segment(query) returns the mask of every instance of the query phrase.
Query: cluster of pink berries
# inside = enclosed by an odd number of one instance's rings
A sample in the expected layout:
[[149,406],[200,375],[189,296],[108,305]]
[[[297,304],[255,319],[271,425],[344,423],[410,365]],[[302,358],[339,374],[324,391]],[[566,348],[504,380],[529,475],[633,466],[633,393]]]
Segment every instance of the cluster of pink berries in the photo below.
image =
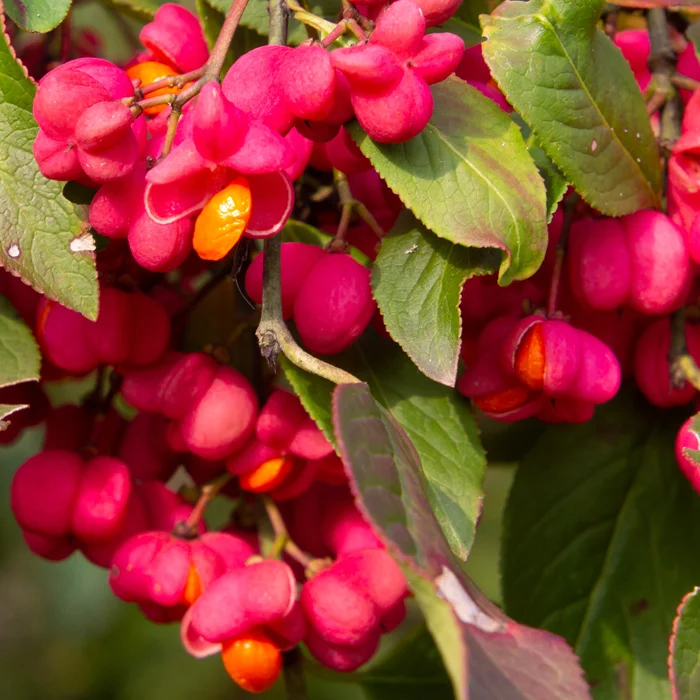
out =
[[[405,617],[406,579],[354,504],[342,462],[295,395],[280,387],[254,387],[247,377],[205,352],[179,352],[180,329],[172,318],[209,262],[226,258],[242,236],[259,240],[279,233],[295,208],[295,184],[309,166],[322,174],[337,170],[374,222],[350,223],[330,248],[286,241],[281,247],[281,298],[283,319],[292,320],[303,347],[318,355],[335,355],[350,347],[371,324],[386,334],[373,296],[369,269],[342,248],[348,242],[374,261],[380,241],[376,228],[389,231],[403,207],[343,127],[354,117],[374,141],[399,144],[421,133],[433,113],[431,86],[456,73],[508,112],[511,108],[490,75],[478,45],[467,50],[454,34],[425,32],[452,16],[460,0],[369,0],[356,6],[368,22],[355,22],[357,33],[372,32],[353,46],[331,49],[323,42],[255,48],[236,61],[223,80],[197,83],[210,56],[198,19],[180,6],[165,3],[140,35],[145,50],[123,69],[92,55],[64,63],[41,78],[33,110],[40,130],[33,149],[42,174],[56,180],[74,180],[96,190],[89,209],[90,225],[109,241],[96,257],[100,283],[99,314],[94,322],[32,291],[17,279],[0,272],[0,288],[35,333],[43,354],[42,381],[97,373],[99,389],[82,404],[51,407],[39,384],[29,383],[0,390],[0,403],[31,405],[13,416],[0,442],[15,440],[24,427],[46,423],[44,450],[21,465],[12,483],[11,506],[30,550],[53,562],[79,551],[90,561],[109,570],[111,590],[156,623],[179,623],[184,649],[197,658],[219,653],[231,678],[252,693],[268,689],[280,674],[282,653],[302,642],[319,662],[338,671],[352,671],[375,655],[381,635],[395,629]],[[581,423],[615,395],[624,379],[633,378],[648,401],[662,407],[699,403],[695,388],[673,384],[668,359],[672,343],[671,314],[700,300],[695,267],[700,261],[700,97],[688,95],[683,131],[669,164],[669,215],[644,210],[619,219],[605,218],[579,203],[569,228],[566,263],[556,251],[563,227],[563,211],[555,212],[545,264],[532,279],[500,289],[494,277],[472,278],[464,285],[461,303],[463,365],[456,389],[491,419]],[[649,84],[647,33],[622,31],[615,37],[643,89]],[[209,531],[202,513],[211,492],[236,499],[231,522],[218,532]],[[682,449],[700,447],[698,435],[688,421],[678,434],[678,462],[700,492],[700,472]],[[263,558],[256,527],[261,516],[280,527],[290,546]],[[264,254],[254,254],[245,274],[245,293],[262,304]],[[700,325],[687,321],[687,353],[700,362]],[[316,224],[332,234],[339,231],[337,212],[318,211]],[[700,78],[700,68],[691,47],[680,56],[684,74]],[[168,488],[177,472],[190,485],[179,494]],[[111,376],[111,390],[102,398],[102,374]],[[120,413],[111,403],[118,394],[129,407]]]
[[[38,300],[36,328],[47,359],[68,376],[111,364],[122,378],[120,395],[139,412],[127,423],[114,408],[98,413],[92,405],[66,405],[53,409],[33,401],[47,422],[44,449],[17,470],[11,487],[11,507],[31,552],[56,562],[79,550],[91,563],[110,569],[110,587],[120,599],[137,604],[148,619],[157,623],[180,622],[185,650],[199,658],[219,652],[230,676],[244,688],[257,693],[271,686],[280,674],[282,652],[303,641],[322,664],[346,672],[368,661],[376,651],[380,635],[395,628],[405,616],[404,600],[408,592],[403,574],[355,507],[341,460],[294,394],[274,389],[258,411],[258,398],[246,378],[204,353],[170,351],[171,323],[163,305],[146,295],[104,286],[99,321],[91,322],[59,305]],[[290,533],[306,547],[301,559],[262,559],[253,522],[241,517],[219,532],[208,532],[201,512],[165,485],[179,466],[185,469],[195,485],[230,479],[221,492],[241,500],[252,514],[256,497],[264,494],[280,511]],[[360,271],[369,290],[366,269],[347,256],[332,255],[314,247],[316,259],[347,260]],[[134,339],[150,337],[140,323],[152,324],[154,340],[143,349]],[[21,401],[31,384],[11,389]],[[42,415],[19,424],[30,425]]]
[[[465,49],[461,38],[447,33],[426,34],[426,19],[420,6],[410,0],[399,0],[382,11],[369,38],[353,46],[330,51],[320,42],[308,42],[297,48],[266,46],[251,50],[232,65],[221,85],[214,81],[201,85],[197,98],[184,103],[176,131],[166,136],[171,101],[194,84],[177,84],[177,78],[199,70],[209,55],[196,17],[179,6],[164,4],[140,34],[147,52],[137,56],[126,71],[102,59],[86,57],[60,65],[40,80],[33,111],[40,128],[33,151],[42,173],[51,179],[74,180],[99,189],[90,207],[90,222],[97,232],[109,238],[126,238],[136,261],[149,271],[168,272],[180,266],[193,248],[203,259],[218,260],[227,255],[242,235],[256,239],[278,233],[292,211],[295,196],[290,182],[300,176],[310,159],[314,142],[334,141],[331,150],[349,151],[356,161],[360,153],[342,126],[355,116],[375,141],[402,142],[419,134],[431,117],[433,105],[428,85],[445,80],[458,67]],[[453,2],[442,14],[454,12]]]

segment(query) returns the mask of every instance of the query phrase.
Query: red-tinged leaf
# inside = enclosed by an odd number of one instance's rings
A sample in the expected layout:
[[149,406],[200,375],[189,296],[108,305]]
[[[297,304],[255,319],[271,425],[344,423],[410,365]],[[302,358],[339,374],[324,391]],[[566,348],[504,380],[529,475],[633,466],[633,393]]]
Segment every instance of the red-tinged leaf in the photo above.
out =
[[685,596],[678,607],[677,616],[674,621],[669,651],[669,674],[674,700],[691,700],[700,696],[700,588],[696,587]]
[[336,439],[359,507],[403,567],[451,678],[456,697],[474,700],[500,698],[536,700],[577,700],[591,697],[574,653],[560,637],[543,631],[524,627],[510,620],[484,596],[465,574],[461,564],[452,553],[432,512],[426,494],[426,484],[418,455],[405,432],[390,414],[374,400],[366,384],[338,385],[333,394],[333,422]]

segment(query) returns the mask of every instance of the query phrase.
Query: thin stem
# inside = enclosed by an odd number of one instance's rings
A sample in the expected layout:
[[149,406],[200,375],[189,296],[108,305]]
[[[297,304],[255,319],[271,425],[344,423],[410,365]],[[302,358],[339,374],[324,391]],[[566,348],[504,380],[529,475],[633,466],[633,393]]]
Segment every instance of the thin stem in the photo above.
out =
[[173,105],[175,101],[176,95],[171,93],[144,99],[137,102],[133,102],[130,106],[130,108],[135,117],[138,117],[142,112],[151,107],[166,105]]
[[[293,18],[305,25],[315,29],[324,36],[334,31],[336,24],[317,16],[305,8],[294,0],[286,0],[285,4],[288,9],[293,12]],[[273,2],[277,2],[280,0],[272,0],[271,7]]]
[[385,232],[365,204],[355,199],[354,198],[350,189],[347,177],[344,173],[336,169],[333,173],[335,186],[338,193],[341,205],[341,218],[335,240],[345,245],[346,236],[353,211],[361,218],[380,239],[385,236]]
[[334,29],[323,38],[320,43],[323,47],[328,47],[336,41],[339,37],[343,35],[348,27],[348,20],[343,20],[336,25]]
[[302,551],[290,538],[285,523],[277,506],[269,496],[263,496],[262,501],[268,518],[275,535],[275,543],[273,547],[273,556],[277,556],[283,551],[303,566],[306,571],[312,563],[313,559]]
[[173,106],[167,120],[166,133],[161,151],[160,158],[163,158],[169,154],[173,145],[179,121],[182,113],[181,109],[175,109]]
[[303,655],[298,647],[295,647],[283,653],[283,669],[285,684],[286,694],[287,700],[307,700],[308,696],[303,668]]
[[335,186],[340,200],[341,211],[341,215],[334,242],[336,244],[333,248],[342,250],[347,247],[346,236],[352,217],[355,202],[350,189],[346,174],[336,169],[333,172]]
[[561,233],[557,246],[555,254],[555,261],[550,286],[547,309],[547,315],[550,316],[556,312],[558,304],[558,298],[561,281],[562,272],[568,243],[569,232],[572,224],[576,207],[579,201],[579,196],[575,191],[567,198],[563,204],[564,216]]
[[182,527],[176,526],[177,534],[181,536],[190,536],[197,532],[199,527],[200,522],[208,506],[233,477],[230,473],[226,472],[217,478],[202,487],[200,496],[192,511]]
[[[287,44],[288,30],[288,24],[290,9],[284,0],[269,0],[269,27],[268,44],[284,46]],[[300,10],[305,11],[300,6]]]
[[348,29],[350,29],[358,40],[358,41],[363,42],[367,41],[367,35],[363,28],[360,25],[353,17],[347,20]]
[[694,79],[680,74],[676,74],[671,78],[671,82],[676,88],[689,90],[694,91],[700,87],[700,81]]
[[182,89],[189,83],[200,78],[204,75],[206,68],[206,64],[201,68],[175,76],[168,76],[147,84],[138,88],[142,96],[160,89],[170,89],[175,88]]
[[647,23],[650,45],[649,67],[653,74],[654,92],[647,105],[647,110],[650,115],[661,108],[661,131],[659,140],[662,147],[669,150],[680,136],[680,128],[682,116],[682,103],[673,82],[676,71],[676,63],[677,59],[671,43],[666,12],[663,8],[651,8],[647,14]]

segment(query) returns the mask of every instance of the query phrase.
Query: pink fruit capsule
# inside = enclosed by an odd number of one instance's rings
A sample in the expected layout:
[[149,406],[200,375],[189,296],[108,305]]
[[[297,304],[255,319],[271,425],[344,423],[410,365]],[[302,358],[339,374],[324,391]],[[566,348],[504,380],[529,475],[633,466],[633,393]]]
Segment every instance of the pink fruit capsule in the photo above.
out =
[[100,362],[109,365],[116,365],[124,362],[128,359],[131,339],[130,328],[131,304],[129,295],[122,291],[111,287],[101,286],[100,291],[98,319],[94,323],[88,322],[87,331],[87,342]]
[[680,429],[677,435],[675,445],[675,453],[677,462],[681,470],[696,492],[700,493],[700,465],[697,457],[693,457],[686,453],[686,450],[696,451],[700,449],[700,441],[696,430],[694,424],[696,416],[687,420]]
[[145,366],[155,363],[165,352],[170,342],[171,330],[170,316],[163,306],[156,300],[140,292],[136,292],[128,297],[130,308],[129,316],[130,324],[130,340],[128,358],[130,364]]
[[369,271],[347,254],[331,254],[323,257],[313,268],[299,290],[294,305],[294,319],[304,345],[311,351],[321,354],[336,354],[349,346],[362,334],[372,317],[376,306],[372,297]]
[[307,415],[297,396],[287,391],[277,390],[271,394],[259,413],[256,424],[256,435],[259,440],[273,447],[285,449],[293,439],[302,422],[306,419]]
[[329,114],[332,108],[335,88],[335,70],[332,64],[329,51],[319,45],[299,46],[292,52],[287,52],[280,67],[279,78],[282,92],[289,108],[296,118],[321,121]]
[[32,457],[22,464],[15,474],[11,484],[10,497],[10,505],[17,522],[24,530],[51,538],[60,538],[68,536],[72,531],[72,517],[84,470],[84,462],[76,453],[60,450],[46,450]]
[[131,480],[128,467],[124,462],[110,457],[97,457],[86,464],[72,514],[71,529],[79,539],[89,542],[99,542],[107,540],[114,536],[122,524],[131,490]]
[[24,540],[30,551],[37,556],[52,562],[61,561],[69,557],[76,549],[75,543],[69,537],[57,538],[49,537],[30,532],[23,531],[22,534]]
[[368,591],[355,585],[353,580],[346,577],[343,571],[339,571],[336,564],[315,576],[304,584],[300,600],[309,625],[325,640],[332,644],[351,646],[365,643],[375,635],[380,619],[377,609]]
[[268,560],[232,570],[217,579],[193,605],[190,623],[195,634],[211,642],[220,642],[230,639],[255,627],[275,622],[289,614],[293,608],[296,596],[296,582],[289,566],[280,561]]
[[[696,392],[693,386],[688,381],[682,387],[676,388],[672,384],[669,368],[668,357],[671,339],[670,318],[664,317],[650,324],[644,331],[637,342],[634,353],[634,374],[637,384],[644,395],[652,404],[662,407],[667,407],[683,405],[691,401]],[[686,332],[689,334],[689,326]]]
[[227,367],[219,367],[212,383],[200,400],[193,406],[181,422],[180,431],[190,451],[206,459],[219,459],[227,457],[243,445],[255,429],[255,419],[257,415],[257,398],[248,381],[239,372]]
[[173,3],[166,3],[159,8],[154,17],[153,21],[145,25],[141,31],[139,37],[142,43],[159,61],[163,61],[182,72],[187,72],[198,69],[207,61],[209,53],[205,38],[199,21],[195,15],[185,8]]
[[293,49],[281,46],[262,46],[246,53],[235,62],[226,75],[222,84],[224,94],[234,105],[254,118],[261,120],[268,126],[284,136],[293,125],[294,117],[279,87],[279,72],[288,55]]
[[100,361],[94,348],[88,341],[91,323],[80,314],[48,299],[42,299],[37,310],[36,332],[44,357],[55,366],[74,374],[83,374],[96,368]]
[[119,449],[119,458],[128,465],[132,478],[138,480],[160,479],[166,481],[170,478],[177,464],[174,454],[169,448],[165,436],[168,420],[164,416],[153,413],[140,413],[128,424]]
[[162,383],[158,386],[157,410],[173,420],[182,419],[202,398],[211,386],[217,373],[217,364],[212,357],[203,353],[189,353],[178,355],[166,371]]
[[682,303],[690,278],[690,261],[684,234],[668,217],[658,211],[644,210],[624,217],[620,220],[625,230],[631,265],[631,281],[629,297],[629,305],[636,310],[652,314],[663,314],[677,309]]
[[379,646],[380,635],[379,628],[375,628],[366,640],[354,645],[341,645],[330,643],[311,627],[305,636],[304,641],[311,654],[323,665],[331,669],[341,672],[352,672],[368,662],[375,654]]
[[76,125],[74,137],[78,147],[91,153],[104,151],[117,145],[130,133],[134,118],[129,108],[120,102],[105,101],[95,104],[83,112]]
[[632,276],[631,261],[625,231],[619,220],[610,218],[602,219],[585,219],[572,223],[569,239],[569,251],[567,257],[569,277],[573,291],[579,301],[590,308],[600,310],[615,309],[625,304],[630,292]]

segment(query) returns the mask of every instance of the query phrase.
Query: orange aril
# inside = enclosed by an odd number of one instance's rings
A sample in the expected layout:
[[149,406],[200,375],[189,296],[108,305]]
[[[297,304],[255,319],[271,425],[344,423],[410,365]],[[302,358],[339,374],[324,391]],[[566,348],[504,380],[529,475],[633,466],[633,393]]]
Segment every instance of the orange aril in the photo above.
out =
[[190,566],[187,580],[183,594],[181,599],[184,604],[191,605],[200,597],[203,591],[201,580],[194,563],[190,563]]
[[[140,88],[167,77],[175,77],[180,75],[176,70],[165,64],[153,61],[146,61],[136,64],[128,69],[126,73],[131,80],[140,80]],[[144,95],[144,99],[170,94],[178,94],[185,88],[171,87],[164,87]],[[144,113],[150,116],[158,115],[162,111],[168,106],[164,104],[145,108]]]
[[284,481],[292,469],[293,465],[293,458],[287,456],[283,456],[265,461],[252,470],[240,476],[239,482],[241,489],[255,493],[264,493],[269,492],[280,486]]
[[484,412],[496,414],[504,413],[524,405],[530,399],[530,392],[526,387],[517,385],[507,389],[482,396],[473,399],[474,404]]
[[199,214],[195,223],[193,247],[201,259],[214,261],[224,258],[241,238],[250,220],[252,208],[251,192],[246,178],[239,176],[211,199]]
[[259,629],[253,629],[233,639],[223,643],[222,652],[222,659],[226,670],[231,678],[243,689],[253,693],[264,692],[273,686],[280,674],[282,666],[280,649]]
[[545,367],[545,344],[542,323],[537,323],[524,336],[516,352],[514,369],[518,379],[533,390],[541,391],[544,385]]

